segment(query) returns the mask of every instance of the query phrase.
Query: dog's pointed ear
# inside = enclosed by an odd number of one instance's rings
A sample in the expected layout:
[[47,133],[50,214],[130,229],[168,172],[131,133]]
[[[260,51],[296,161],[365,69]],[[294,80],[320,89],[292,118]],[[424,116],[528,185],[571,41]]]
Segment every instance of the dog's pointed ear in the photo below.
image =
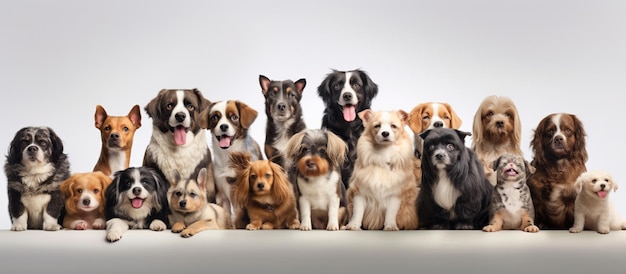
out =
[[207,170],[206,168],[202,168],[198,173],[197,178],[197,182],[199,187],[202,191],[206,191],[207,174]]
[[373,111],[370,109],[366,109],[358,113],[359,118],[365,122],[369,122],[373,115]]
[[262,89],[263,96],[264,95],[268,92],[270,83],[271,81],[269,78],[263,75],[259,75],[259,82]]
[[400,119],[403,123],[403,125],[408,125],[409,118],[409,114],[405,111],[400,109],[401,110],[397,110],[396,112],[398,115]]
[[97,105],[96,108],[94,116],[95,126],[96,128],[100,129],[104,122],[108,116],[108,115],[105,109],[101,105]]
[[447,110],[450,115],[451,126],[450,127],[454,129],[459,129],[462,123],[462,120],[451,106],[450,104],[446,103],[441,103]]
[[501,156],[496,159],[497,160],[492,161],[491,165],[490,165],[492,169],[492,170],[497,171],[497,169],[500,164],[500,162],[502,159],[503,158],[502,155]]
[[140,128],[141,126],[141,115],[140,106],[138,105],[134,105],[129,112],[127,116],[131,121],[135,127],[136,128]]
[[170,185],[173,186],[178,184],[182,179],[182,177],[178,171],[179,170],[173,170],[172,172],[172,176],[174,179],[174,181],[170,182]]
[[456,129],[454,130],[458,133],[457,134],[462,141],[465,142],[465,138],[468,136],[472,136],[473,135],[469,132],[463,131]]
[[296,88],[296,90],[301,96],[303,92],[303,91],[306,86],[306,79],[304,78],[300,78],[302,79],[297,80],[294,84]]
[[235,103],[239,111],[240,119],[240,123],[243,128],[248,129],[258,116],[258,112],[254,109],[246,104],[238,100]]
[[430,134],[431,130],[432,129],[429,129],[419,134],[419,137],[423,139],[424,141],[429,134]]

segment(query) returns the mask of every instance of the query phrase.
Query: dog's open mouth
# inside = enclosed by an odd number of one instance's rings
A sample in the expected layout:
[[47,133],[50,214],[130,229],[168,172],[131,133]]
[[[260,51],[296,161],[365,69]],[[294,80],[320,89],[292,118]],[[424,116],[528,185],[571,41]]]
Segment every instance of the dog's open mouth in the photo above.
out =
[[608,194],[608,192],[603,190],[599,191],[598,190],[597,195],[601,198],[605,198]]
[[515,169],[511,168],[505,170],[505,174],[509,176],[517,176],[519,173]]
[[224,134],[225,135],[216,136],[216,137],[219,142],[219,144],[220,148],[225,149],[229,148],[231,146],[232,142],[233,136],[229,136]]
[[144,199],[138,197],[130,200],[131,202],[132,207],[136,209],[141,208],[143,204],[144,200]]
[[177,145],[182,145],[186,144],[186,137],[188,129],[188,128],[185,127],[181,125],[174,127],[174,140]]
[[348,122],[354,121],[356,118],[356,109],[355,105],[349,104],[347,104],[343,106],[343,112],[344,120]]

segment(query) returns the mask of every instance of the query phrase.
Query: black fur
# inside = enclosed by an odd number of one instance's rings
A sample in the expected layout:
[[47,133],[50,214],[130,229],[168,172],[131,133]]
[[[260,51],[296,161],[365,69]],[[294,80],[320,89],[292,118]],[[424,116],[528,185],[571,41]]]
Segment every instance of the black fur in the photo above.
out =
[[[334,70],[326,76],[318,88],[318,94],[322,99],[325,106],[321,127],[326,128],[336,134],[348,144],[348,155],[347,160],[342,168],[342,177],[343,183],[346,188],[349,186],[349,179],[352,173],[356,157],[356,144],[358,139],[364,130],[363,121],[356,115],[354,120],[349,122],[344,119],[343,112],[343,106],[339,104],[340,95],[346,83],[355,91],[358,101],[355,107],[355,112],[358,113],[371,107],[372,101],[378,93],[378,87],[367,74],[365,71],[357,69],[350,71],[342,71]],[[351,79],[346,79],[346,72],[353,72]]]
[[[424,153],[422,157],[422,179],[421,188],[417,201],[419,218],[421,227],[431,229],[481,229],[488,223],[490,206],[493,188],[485,175],[483,166],[473,151],[465,146],[464,140],[470,133],[448,128],[434,128],[419,135],[424,139]],[[437,160],[446,158],[446,153],[449,160],[445,165],[444,169],[453,186],[460,194],[449,211],[441,207],[435,200],[433,193],[434,188],[439,182],[439,171],[436,165]]]

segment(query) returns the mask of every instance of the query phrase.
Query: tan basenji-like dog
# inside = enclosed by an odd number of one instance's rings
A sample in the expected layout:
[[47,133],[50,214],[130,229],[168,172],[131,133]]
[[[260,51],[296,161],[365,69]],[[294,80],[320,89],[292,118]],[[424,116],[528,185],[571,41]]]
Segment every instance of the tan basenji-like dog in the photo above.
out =
[[101,152],[98,160],[92,171],[100,171],[109,176],[120,170],[123,170],[129,167],[132,146],[135,131],[141,127],[141,120],[140,105],[133,106],[127,116],[109,116],[105,110],[101,105],[97,105],[95,113],[95,127],[100,130],[102,143]]

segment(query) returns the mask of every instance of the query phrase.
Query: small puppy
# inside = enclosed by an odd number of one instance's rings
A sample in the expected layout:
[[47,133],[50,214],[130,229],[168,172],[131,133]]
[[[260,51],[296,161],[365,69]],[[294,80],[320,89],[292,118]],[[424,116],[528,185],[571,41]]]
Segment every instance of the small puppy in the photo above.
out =
[[491,183],[495,186],[497,179],[493,169],[492,170],[493,163],[499,156],[505,153],[512,153],[524,156],[521,147],[522,128],[520,117],[517,109],[513,101],[507,97],[492,95],[483,99],[474,116],[473,125],[472,144],[472,148],[483,164],[485,172]]
[[413,156],[412,142],[408,132],[404,129],[407,124],[408,114],[402,110],[394,111],[383,111],[375,112],[368,109],[358,113],[365,126],[365,130],[359,139],[357,145],[357,157],[347,194],[350,221],[345,228],[349,230],[378,230],[382,229],[390,231],[418,229],[418,221],[416,209],[416,201],[418,190],[417,182],[413,170],[414,163],[417,159]]
[[575,115],[564,113],[554,113],[543,118],[536,128],[530,144],[534,157],[530,163],[537,170],[529,176],[528,184],[532,194],[536,217],[535,221],[541,229],[567,229],[573,226],[575,202],[577,194],[574,184],[578,176],[586,171],[586,163],[588,156],[586,148],[586,133],[582,123]]
[[174,177],[178,177],[178,179],[173,187],[169,188],[168,195],[170,208],[172,212],[170,220],[172,227],[171,231],[174,233],[181,233],[181,237],[190,237],[202,231],[212,229],[228,229],[233,227],[229,216],[225,210],[216,204],[208,202],[206,196],[206,169],[202,169],[198,174],[197,179],[182,180],[177,173]]
[[338,136],[348,144],[348,157],[342,169],[342,181],[347,189],[352,172],[357,152],[356,147],[358,139],[364,130],[363,121],[358,117],[357,113],[370,108],[373,100],[376,96],[378,92],[378,86],[369,76],[365,71],[358,69],[347,71],[332,70],[324,79],[318,87],[318,95],[323,101],[325,107],[321,127],[329,130]]
[[152,169],[147,167],[131,167],[124,170],[116,172],[112,182],[107,188],[105,193],[106,199],[105,208],[106,228],[106,240],[112,242],[120,240],[124,232],[130,229],[142,229],[149,228],[154,231],[161,231],[168,228],[168,215],[170,212],[167,199],[168,183],[163,179],[159,173]]
[[212,144],[214,160],[214,174],[216,189],[217,190],[216,203],[229,213],[227,214],[235,216],[231,201],[231,185],[236,175],[234,169],[229,167],[229,152],[242,151],[251,153],[252,160],[259,160],[263,157],[259,144],[248,134],[248,130],[258,115],[257,111],[240,101],[234,100],[222,101],[212,103],[206,110],[201,113],[201,126],[211,131],[212,135]]
[[601,234],[607,234],[612,230],[622,230],[626,229],[626,222],[619,214],[615,207],[614,203],[608,198],[611,191],[616,191],[618,186],[609,173],[599,170],[583,172],[577,179],[574,185],[578,193],[575,202],[575,216],[574,225],[568,230],[572,233],[580,233],[583,229],[590,230],[594,230]]
[[283,169],[277,164],[269,160],[264,160],[250,161],[250,153],[240,152],[234,152],[230,154],[230,161],[232,165],[237,171],[237,179],[233,187],[233,191],[232,196],[236,211],[235,224],[236,228],[245,228],[249,230],[268,229],[279,229],[284,228],[295,229],[299,229],[300,225],[297,212],[295,195],[292,187]]
[[109,176],[120,170],[127,169],[129,165],[135,130],[141,127],[141,115],[139,105],[133,106],[127,116],[109,116],[106,111],[101,105],[97,105],[94,117],[95,123],[95,127],[100,130],[102,146],[99,158],[92,171],[100,171]]
[[497,184],[493,192],[491,206],[491,219],[489,225],[483,227],[483,231],[488,232],[493,232],[505,229],[520,229],[526,232],[538,232],[539,228],[534,223],[534,208],[531,196],[530,191],[527,185],[527,175],[532,173],[533,169],[523,157],[517,154],[509,153],[505,153],[498,158],[492,165],[497,177]]
[[8,207],[12,225],[11,231],[23,231],[29,229],[40,229],[52,231],[60,229],[58,221],[64,202],[63,196],[60,190],[60,183],[70,176],[70,164],[64,150],[62,141],[56,133],[49,127],[25,127],[17,131],[9,146],[4,169],[7,177],[8,195]]
[[80,173],[76,173],[72,175],[66,180],[61,183],[60,187],[65,199],[65,206],[62,219],[62,224],[64,228],[77,230],[94,229],[105,229],[104,211],[105,205],[105,193],[106,189],[113,179],[98,170],[94,172]]
[[418,199],[418,214],[420,221],[420,226],[431,229],[455,229],[459,230],[480,229],[487,225],[493,188],[486,176],[482,164],[473,151],[464,144],[465,137],[471,135],[471,133],[448,128],[434,128],[421,133],[420,137],[424,139],[424,154],[422,158],[422,181]]
[[267,118],[265,144],[264,149],[266,157],[280,166],[286,169],[288,165],[285,158],[285,151],[288,140],[295,134],[306,128],[306,125],[302,116],[302,107],[300,102],[302,97],[303,91],[306,85],[306,80],[303,78],[294,82],[291,80],[271,80],[264,75],[260,75],[259,80],[262,91],[265,98],[265,111]]
[[341,179],[341,167],[346,159],[347,149],[345,142],[333,133],[324,129],[308,129],[295,134],[288,142],[286,155],[292,164],[288,172],[290,181],[296,185],[296,193],[299,203],[299,212],[301,220],[300,230],[306,230],[316,229],[337,230],[348,222],[345,205],[345,189]]

